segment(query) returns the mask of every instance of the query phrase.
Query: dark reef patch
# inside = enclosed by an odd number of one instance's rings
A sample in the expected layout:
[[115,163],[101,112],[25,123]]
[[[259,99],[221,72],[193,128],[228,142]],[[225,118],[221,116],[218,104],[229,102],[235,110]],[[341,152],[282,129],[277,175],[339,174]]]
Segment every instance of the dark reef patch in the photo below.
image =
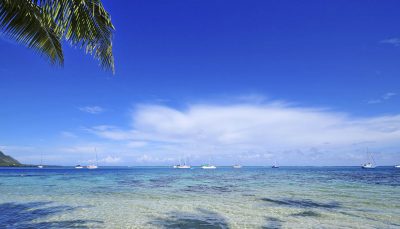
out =
[[78,208],[64,205],[58,206],[49,206],[52,202],[36,202],[20,203],[11,202],[0,204],[0,223],[1,227],[8,228],[53,228],[89,228],[88,223],[102,224],[102,221],[88,220],[76,220],[58,221],[40,222],[36,222],[39,220],[44,220],[47,218],[55,215],[64,214],[68,212],[76,210]]
[[321,214],[317,212],[311,211],[303,211],[298,213],[292,214],[291,215],[291,216],[298,217],[321,217]]
[[163,228],[170,229],[174,228],[185,229],[228,229],[229,227],[228,223],[227,223],[226,219],[217,213],[203,209],[198,209],[198,214],[189,213],[181,212],[171,212],[167,218],[158,218],[149,223],[149,224]]
[[264,229],[278,229],[282,228],[282,223],[285,222],[277,218],[273,217],[266,217],[266,225],[261,228]]
[[300,200],[284,198],[286,199],[280,199],[262,198],[261,200],[266,202],[273,203],[279,205],[284,205],[292,207],[311,208],[318,208],[333,209],[338,208],[341,206],[338,202],[322,203],[307,199],[298,199]]

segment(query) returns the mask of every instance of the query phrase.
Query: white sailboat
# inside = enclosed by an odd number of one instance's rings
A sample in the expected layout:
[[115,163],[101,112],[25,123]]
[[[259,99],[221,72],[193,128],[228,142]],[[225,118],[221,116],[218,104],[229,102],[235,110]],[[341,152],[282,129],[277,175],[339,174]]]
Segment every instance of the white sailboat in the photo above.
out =
[[40,165],[36,166],[41,169],[42,168],[44,168],[42,160],[42,153],[41,156],[41,161]]
[[80,165],[76,165],[75,168],[76,169],[83,169],[84,167]]
[[186,160],[186,158],[183,165],[181,162],[181,160],[179,160],[179,164],[178,165],[174,165],[173,168],[180,169],[189,169],[192,167],[189,165],[187,165]]
[[203,165],[200,167],[203,169],[216,169],[217,167],[213,165],[207,164]]
[[205,164],[200,167],[203,169],[216,169],[217,167],[211,164],[210,165],[210,161],[209,159],[208,164]]
[[96,164],[89,165],[88,164],[87,169],[97,169],[98,167],[98,166],[97,151],[95,147],[96,157]]
[[272,168],[279,168],[279,165],[275,162],[272,166]]
[[236,164],[232,166],[234,167],[232,168],[238,169],[242,168],[242,165],[238,164]]
[[192,167],[189,165],[183,164],[185,165],[177,165],[176,168],[179,169],[189,169]]
[[395,165],[394,167],[396,168],[400,168],[400,163],[399,165]]
[[367,157],[371,159],[371,161],[366,163],[361,166],[364,169],[372,169],[376,168],[375,161],[372,155],[372,154],[369,153],[367,149]]

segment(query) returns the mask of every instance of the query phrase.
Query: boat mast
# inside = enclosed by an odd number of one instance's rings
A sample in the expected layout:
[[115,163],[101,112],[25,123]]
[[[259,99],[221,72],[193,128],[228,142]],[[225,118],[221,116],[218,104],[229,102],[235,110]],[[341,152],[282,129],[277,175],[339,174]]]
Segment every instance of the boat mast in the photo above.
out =
[[96,157],[96,166],[98,166],[98,160],[97,153],[97,149],[95,147]]

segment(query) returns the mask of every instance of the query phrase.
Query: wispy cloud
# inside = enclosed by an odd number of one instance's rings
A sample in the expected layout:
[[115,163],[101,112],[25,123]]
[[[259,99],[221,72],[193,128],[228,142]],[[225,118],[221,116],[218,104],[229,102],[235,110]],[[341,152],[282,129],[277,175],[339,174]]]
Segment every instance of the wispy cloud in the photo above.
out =
[[[227,105],[209,104],[191,104],[185,109],[177,109],[173,107],[149,104],[137,106],[132,113],[132,125],[122,128],[107,125],[88,128],[90,132],[108,141],[119,142],[127,147],[131,145],[140,162],[159,162],[172,160],[183,155],[188,155],[192,158],[231,157],[257,162],[257,159],[269,159],[279,157],[294,158],[305,156],[316,160],[322,155],[329,159],[333,151],[339,153],[353,152],[363,146],[354,144],[364,142],[379,148],[397,145],[400,138],[400,115],[361,118],[353,117],[349,114],[323,109],[291,106],[286,103],[269,102],[271,103],[240,103]],[[383,99],[392,97],[395,93],[387,93]]]
[[80,111],[88,113],[93,114],[98,114],[104,112],[104,108],[103,108],[99,106],[87,106],[83,107],[80,107],[79,110],[82,110]]
[[113,164],[121,162],[123,160],[119,157],[111,156],[107,156],[99,160],[99,162],[103,162],[109,164]]
[[369,104],[376,104],[384,102],[386,100],[388,100],[397,95],[398,94],[393,92],[390,92],[386,93],[383,95],[378,99],[372,99],[366,102]]
[[387,100],[392,98],[392,97],[397,95],[397,93],[389,92],[385,94],[381,97],[385,100]]
[[65,138],[76,138],[79,137],[75,134],[71,132],[67,131],[63,131],[59,133],[61,134],[60,135]]
[[392,38],[388,39],[385,39],[380,41],[380,43],[393,45],[396,46],[400,46],[400,38]]
[[[193,164],[200,164],[210,161],[217,164],[229,164],[236,163],[265,165],[277,161],[281,164],[292,165],[323,165],[330,164],[341,165],[345,164],[352,165],[364,162],[364,150],[367,146],[372,150],[380,150],[384,152],[377,159],[385,160],[390,163],[397,159],[400,146],[400,114],[369,117],[356,117],[344,112],[339,112],[324,108],[302,107],[293,103],[263,100],[237,100],[235,96],[231,103],[215,102],[190,103],[183,109],[157,103],[137,105],[131,111],[131,120],[122,126],[104,125],[89,127],[82,133],[60,132],[63,138],[60,142],[38,147],[8,146],[3,143],[0,149],[25,163],[39,163],[42,152],[45,163],[57,164],[61,161],[70,165],[91,163],[98,156],[100,165],[130,165],[134,164],[151,165],[169,165],[178,163],[181,158]],[[381,96],[381,100],[392,99],[395,93],[390,92]]]
[[377,104],[382,103],[382,100],[380,99],[370,99],[372,100],[368,100],[367,103],[370,104]]

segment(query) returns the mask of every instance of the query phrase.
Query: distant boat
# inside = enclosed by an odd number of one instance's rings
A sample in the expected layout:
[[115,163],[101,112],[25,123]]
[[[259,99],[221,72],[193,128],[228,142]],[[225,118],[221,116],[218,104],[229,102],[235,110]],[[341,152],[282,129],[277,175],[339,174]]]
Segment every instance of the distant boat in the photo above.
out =
[[216,169],[216,166],[208,164],[204,164],[206,165],[202,165],[201,168],[204,169]]
[[367,152],[367,157],[371,159],[369,160],[372,160],[372,162],[368,162],[362,165],[361,167],[364,169],[372,169],[376,168],[375,161],[372,155],[373,154],[368,153],[368,149]]
[[40,165],[36,166],[39,168],[44,168],[42,160],[42,153],[41,155],[41,161]]
[[279,168],[279,166],[274,164],[272,167],[273,168]]
[[184,165],[174,165],[173,168],[180,169],[190,169],[191,167],[192,166],[188,165],[182,164]]
[[234,167],[232,168],[238,169],[242,168],[242,165],[238,164],[236,164],[232,166]]
[[396,165],[393,167],[397,168],[400,168],[400,165]]
[[191,167],[191,166],[186,164],[186,160],[185,159],[184,164],[179,163],[178,165],[174,165],[173,168],[180,169],[190,169]]
[[76,165],[75,168],[76,169],[83,169],[84,167],[80,165]]
[[366,163],[362,165],[362,168],[365,169],[373,169],[377,167],[373,164],[371,163],[370,163]]
[[98,167],[98,165],[97,152],[95,147],[96,157],[96,164],[94,165],[95,164],[89,165],[85,168],[90,169],[97,169]]

